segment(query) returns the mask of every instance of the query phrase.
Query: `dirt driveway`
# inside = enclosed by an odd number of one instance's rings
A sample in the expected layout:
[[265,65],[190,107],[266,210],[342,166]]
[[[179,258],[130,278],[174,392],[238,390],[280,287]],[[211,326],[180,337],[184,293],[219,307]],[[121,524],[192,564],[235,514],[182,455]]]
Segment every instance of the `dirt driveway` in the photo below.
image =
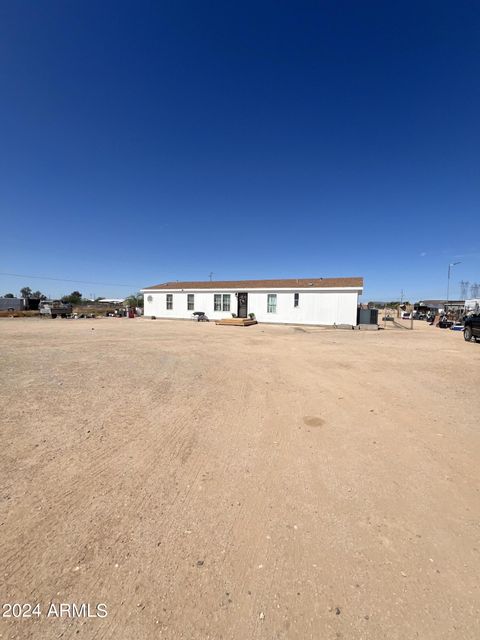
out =
[[[418,324],[418,329],[371,332],[304,330],[281,326],[221,327],[210,324],[139,319],[60,320],[0,319],[0,395],[2,426],[0,479],[1,601],[40,604],[38,617],[0,620],[1,638],[121,640],[171,639],[426,640],[479,639],[480,345],[466,344],[460,334]],[[76,617],[46,615],[51,604],[89,603],[91,617]]]

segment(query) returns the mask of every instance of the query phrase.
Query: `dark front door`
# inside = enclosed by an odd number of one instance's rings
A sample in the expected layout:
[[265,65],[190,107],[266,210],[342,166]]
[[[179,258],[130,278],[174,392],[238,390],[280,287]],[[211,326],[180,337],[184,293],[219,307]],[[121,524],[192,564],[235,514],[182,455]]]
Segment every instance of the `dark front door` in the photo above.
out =
[[248,293],[238,293],[238,311],[237,316],[240,318],[247,318],[248,306]]

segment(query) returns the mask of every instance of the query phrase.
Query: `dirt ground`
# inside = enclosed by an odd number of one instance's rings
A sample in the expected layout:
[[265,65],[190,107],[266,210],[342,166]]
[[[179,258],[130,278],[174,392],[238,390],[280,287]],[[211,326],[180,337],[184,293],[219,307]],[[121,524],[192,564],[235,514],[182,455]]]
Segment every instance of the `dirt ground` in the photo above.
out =
[[[142,319],[52,320],[19,318],[0,320],[1,429],[0,590],[2,602],[39,604],[40,616],[0,620],[0,638],[120,640],[180,639],[193,640],[307,639],[430,640],[479,638],[480,345],[464,343],[462,334],[416,323],[414,332],[399,329],[374,332],[304,329],[282,326],[220,327],[213,324]],[[51,604],[90,603],[91,618],[46,616]],[[99,603],[107,604],[108,617],[94,617]]]

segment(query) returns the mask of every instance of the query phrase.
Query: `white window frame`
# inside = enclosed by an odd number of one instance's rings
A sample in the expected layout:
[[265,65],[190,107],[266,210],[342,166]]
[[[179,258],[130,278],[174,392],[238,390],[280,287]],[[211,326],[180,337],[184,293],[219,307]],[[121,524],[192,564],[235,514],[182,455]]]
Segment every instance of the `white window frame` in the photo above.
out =
[[219,312],[229,312],[231,308],[231,294],[223,294],[217,293],[219,294],[214,294],[214,311]]
[[187,294],[187,310],[192,311],[194,311],[194,304],[195,297],[194,299],[194,294]]
[[273,294],[267,294],[267,313],[276,313],[277,311],[277,294],[275,293]]
[[166,294],[166,309],[169,310],[173,310],[173,294]]

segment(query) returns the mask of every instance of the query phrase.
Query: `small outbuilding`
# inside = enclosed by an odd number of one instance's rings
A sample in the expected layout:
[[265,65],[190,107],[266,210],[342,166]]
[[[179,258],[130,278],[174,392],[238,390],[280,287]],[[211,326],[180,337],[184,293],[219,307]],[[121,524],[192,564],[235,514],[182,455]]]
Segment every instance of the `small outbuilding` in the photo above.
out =
[[194,312],[204,312],[209,319],[216,320],[233,317],[246,318],[253,314],[258,322],[317,325],[357,325],[358,296],[363,292],[363,277],[348,277],[344,278],[313,278],[262,280],[167,282],[142,289],[144,296],[144,316],[154,316],[158,318],[183,319],[191,319]]

